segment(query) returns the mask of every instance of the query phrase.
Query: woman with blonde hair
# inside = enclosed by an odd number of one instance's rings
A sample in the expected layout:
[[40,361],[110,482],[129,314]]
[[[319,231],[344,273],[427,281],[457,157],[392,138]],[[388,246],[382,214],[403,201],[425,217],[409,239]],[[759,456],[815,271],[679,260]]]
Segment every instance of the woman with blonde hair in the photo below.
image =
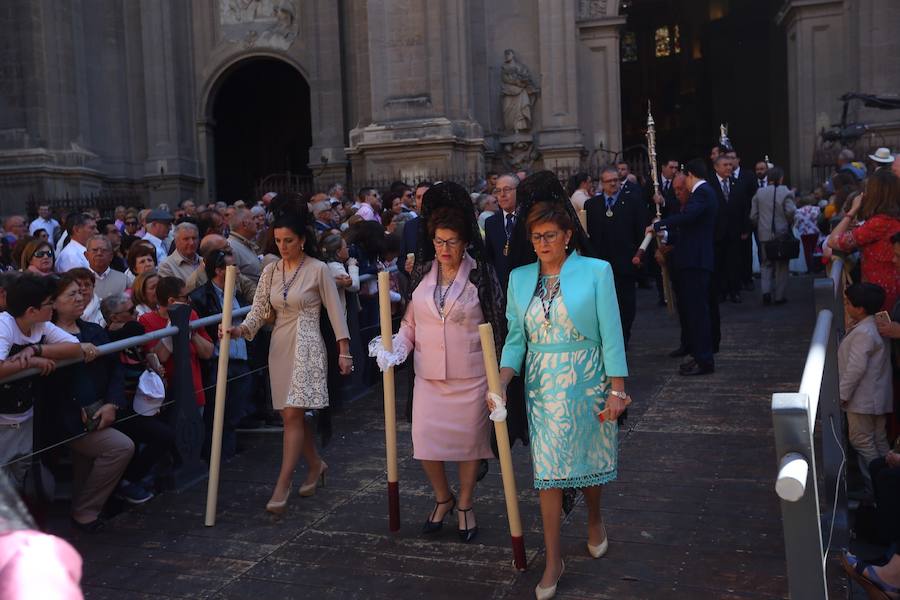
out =
[[154,270],[149,270],[138,275],[134,282],[132,289],[132,296],[137,317],[156,310],[157,306],[156,288],[159,278],[158,273]]

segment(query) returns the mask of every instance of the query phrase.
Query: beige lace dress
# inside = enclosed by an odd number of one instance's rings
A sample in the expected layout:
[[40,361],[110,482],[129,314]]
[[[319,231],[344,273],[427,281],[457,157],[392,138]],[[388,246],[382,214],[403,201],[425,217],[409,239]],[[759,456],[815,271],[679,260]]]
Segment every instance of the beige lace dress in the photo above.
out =
[[251,311],[242,323],[247,329],[249,339],[253,339],[260,327],[274,319],[274,323],[269,353],[269,370],[273,407],[277,411],[287,407],[318,409],[328,407],[326,351],[319,325],[320,308],[324,304],[337,340],[349,338],[345,317],[334,279],[325,263],[307,256],[285,297],[283,292],[285,283],[291,280],[293,272],[284,273],[281,259],[269,264],[263,269]]

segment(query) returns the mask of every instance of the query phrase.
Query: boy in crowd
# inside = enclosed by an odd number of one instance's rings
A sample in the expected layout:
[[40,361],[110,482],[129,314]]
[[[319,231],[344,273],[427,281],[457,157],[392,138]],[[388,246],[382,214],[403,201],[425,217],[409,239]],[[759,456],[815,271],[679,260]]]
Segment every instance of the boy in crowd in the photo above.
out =
[[[24,272],[16,280],[16,285],[6,289],[6,311],[0,314],[0,379],[30,368],[38,368],[41,375],[47,375],[55,369],[55,359],[82,358],[82,348],[76,337],[50,323],[53,314],[51,298],[54,288],[54,279]],[[40,382],[32,377],[0,385],[0,464],[7,464],[19,457],[26,456],[32,452],[33,429],[33,405]],[[30,461],[23,460],[12,464],[5,470],[17,486],[21,484]]]
[[893,399],[891,378],[890,351],[878,331],[874,315],[880,310],[885,298],[885,292],[880,286],[869,283],[855,283],[845,290],[845,312],[856,325],[849,330],[838,348],[839,381],[841,406],[847,413],[850,443],[859,457],[860,468],[865,482],[865,499],[873,498],[873,488],[868,466],[874,460],[885,456],[889,450],[886,432],[886,415],[892,412]]

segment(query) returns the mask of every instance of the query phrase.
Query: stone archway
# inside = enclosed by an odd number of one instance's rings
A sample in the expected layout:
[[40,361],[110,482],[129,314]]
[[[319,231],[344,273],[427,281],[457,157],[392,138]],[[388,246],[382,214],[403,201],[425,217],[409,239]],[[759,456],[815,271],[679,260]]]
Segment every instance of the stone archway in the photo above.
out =
[[231,202],[240,199],[252,202],[256,181],[270,174],[289,171],[294,174],[309,175],[309,154],[313,141],[311,118],[310,87],[305,77],[292,65],[277,58],[266,56],[253,56],[233,64],[218,77],[211,89],[206,109],[205,135],[208,195],[210,199]]

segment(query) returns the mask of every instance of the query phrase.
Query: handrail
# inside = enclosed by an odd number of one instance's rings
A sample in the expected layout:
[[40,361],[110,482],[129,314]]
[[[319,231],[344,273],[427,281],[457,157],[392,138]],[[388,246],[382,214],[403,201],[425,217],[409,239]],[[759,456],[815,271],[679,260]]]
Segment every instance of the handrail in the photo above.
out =
[[809,424],[810,430],[814,430],[818,410],[820,393],[825,369],[826,356],[833,318],[831,310],[821,310],[817,316],[815,328],[813,332],[798,392],[808,397]]
[[832,255],[832,265],[830,275],[833,285],[836,301],[843,301],[840,296],[843,292],[842,282],[845,265],[843,258]]
[[[98,357],[119,352],[128,348],[144,344],[149,342],[176,335],[180,332],[178,327],[171,326],[148,333],[119,340],[98,346]],[[191,330],[194,330],[221,322],[222,316],[221,313],[191,321],[189,325]],[[0,385],[39,374],[40,370],[36,368],[29,368],[11,375],[0,380]],[[83,362],[83,358],[73,358],[56,361],[56,368],[64,367]],[[232,317],[239,317],[248,314],[251,309],[250,305],[233,310]]]

